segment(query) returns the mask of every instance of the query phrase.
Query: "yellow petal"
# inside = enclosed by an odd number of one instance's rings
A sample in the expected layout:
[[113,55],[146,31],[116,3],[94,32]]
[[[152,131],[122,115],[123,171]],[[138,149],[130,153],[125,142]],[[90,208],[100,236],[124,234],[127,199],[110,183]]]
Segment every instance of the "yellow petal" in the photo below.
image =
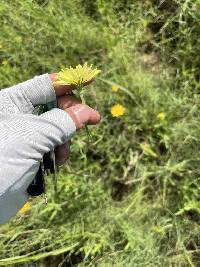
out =
[[26,204],[20,209],[18,213],[22,215],[23,214],[27,212],[29,210],[30,206],[29,202],[26,202],[28,203],[24,203]]
[[83,66],[79,64],[74,68],[71,67],[63,69],[58,73],[57,79],[55,82],[58,84],[64,84],[69,85],[69,84],[74,85],[81,86],[79,85],[84,85],[85,83],[90,81],[96,77],[96,75],[100,73],[100,70],[94,69],[92,69],[92,65],[88,66],[88,65],[86,62]]
[[164,112],[160,112],[157,116],[157,118],[161,121],[165,120],[166,115],[165,114]]
[[111,112],[112,116],[114,117],[118,117],[124,115],[125,111],[125,109],[122,105],[118,104],[117,104],[113,106],[112,105]]
[[113,92],[117,92],[119,90],[119,86],[115,84],[113,84],[111,88]]

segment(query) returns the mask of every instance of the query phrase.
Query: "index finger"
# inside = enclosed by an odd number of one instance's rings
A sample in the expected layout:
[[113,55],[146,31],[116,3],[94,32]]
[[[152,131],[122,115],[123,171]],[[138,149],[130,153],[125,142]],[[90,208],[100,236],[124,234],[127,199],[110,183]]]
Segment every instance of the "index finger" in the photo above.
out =
[[53,84],[56,95],[57,96],[62,96],[66,94],[67,93],[71,92],[74,88],[74,86],[70,85],[59,85],[54,83],[57,79],[58,74],[56,73],[51,73],[53,74],[49,74],[49,76]]

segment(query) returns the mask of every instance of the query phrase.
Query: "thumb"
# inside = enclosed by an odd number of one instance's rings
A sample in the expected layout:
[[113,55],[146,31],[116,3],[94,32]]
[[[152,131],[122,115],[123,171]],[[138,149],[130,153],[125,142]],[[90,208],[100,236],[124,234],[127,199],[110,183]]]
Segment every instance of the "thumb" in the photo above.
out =
[[68,108],[65,110],[70,116],[74,122],[76,126],[77,129],[79,129],[88,124],[89,125],[93,125],[98,124],[100,120],[100,116],[99,112],[86,105],[81,104],[77,104],[77,105],[72,106],[69,108]]

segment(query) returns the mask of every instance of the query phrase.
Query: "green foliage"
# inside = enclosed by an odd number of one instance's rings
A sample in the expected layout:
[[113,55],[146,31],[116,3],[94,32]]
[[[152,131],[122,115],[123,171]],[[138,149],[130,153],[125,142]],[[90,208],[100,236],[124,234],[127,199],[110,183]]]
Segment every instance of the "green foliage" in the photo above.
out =
[[[0,88],[9,86],[45,72],[56,72],[63,66],[75,65],[87,61],[96,65],[102,70],[101,77],[88,89],[87,98],[89,104],[99,109],[102,115],[102,120],[100,126],[92,128],[93,143],[88,144],[84,130],[73,139],[71,159],[59,174],[59,195],[54,198],[50,176],[48,180],[48,194],[49,202],[46,207],[42,198],[32,199],[30,210],[22,216],[17,216],[0,228],[0,266],[85,266],[116,267],[161,266],[182,267],[199,265],[199,229],[198,224],[200,219],[199,192],[200,135],[199,120],[199,47],[199,1],[190,0],[142,1],[98,0],[94,1],[68,0],[54,1],[13,0],[0,2],[0,24],[1,28],[0,51]],[[124,116],[117,118],[111,117],[110,108],[117,103],[123,105],[126,111]],[[111,91],[111,84],[117,84],[120,89],[115,93]]]

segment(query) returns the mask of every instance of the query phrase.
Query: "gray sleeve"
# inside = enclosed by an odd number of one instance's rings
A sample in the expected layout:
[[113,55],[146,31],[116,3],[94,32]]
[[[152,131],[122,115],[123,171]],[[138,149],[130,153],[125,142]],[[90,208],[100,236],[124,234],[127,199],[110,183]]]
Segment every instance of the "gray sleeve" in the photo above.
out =
[[[0,102],[5,98],[7,101],[0,110],[0,192],[0,224],[8,220],[11,216],[15,215],[28,199],[27,188],[34,178],[38,170],[40,162],[44,154],[52,149],[56,146],[64,143],[72,137],[76,129],[75,125],[70,116],[64,111],[56,108],[39,116],[31,114],[25,114],[25,110],[30,112],[34,105],[41,103],[47,103],[44,101],[52,101],[55,94],[52,90],[51,84],[43,84],[43,86],[40,80],[35,86],[36,90],[30,86],[33,91],[28,92],[28,96],[24,94],[28,87],[24,86],[11,87],[0,92]],[[38,93],[41,93],[41,97],[39,97]],[[26,108],[22,107],[25,103]],[[16,92],[15,96],[12,91]]]
[[42,75],[33,77],[34,78],[5,89],[0,90],[0,112],[8,113],[12,114],[15,113],[32,113],[35,106],[41,104],[45,104],[56,100],[56,97],[53,85],[49,77],[48,73]]

